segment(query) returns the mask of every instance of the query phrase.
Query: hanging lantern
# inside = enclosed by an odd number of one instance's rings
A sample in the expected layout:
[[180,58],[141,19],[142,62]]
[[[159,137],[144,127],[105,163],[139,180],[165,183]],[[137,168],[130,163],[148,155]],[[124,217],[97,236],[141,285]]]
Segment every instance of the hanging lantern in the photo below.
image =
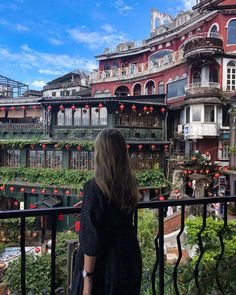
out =
[[9,108],[11,109],[9,110],[14,111],[15,110],[15,106],[13,106]]
[[46,189],[45,188],[41,190],[41,194],[46,194]]
[[33,104],[32,109],[37,109],[39,107],[35,105],[34,106]]
[[154,151],[156,148],[157,147],[153,144],[152,146],[151,144],[151,149]]
[[23,193],[25,192],[25,188],[21,187],[23,188],[20,188],[20,192]]
[[210,156],[210,153],[208,151],[204,154],[207,156]]
[[46,144],[41,144],[41,147],[45,150],[47,146]]
[[102,103],[99,103],[98,108],[100,109],[104,107]]
[[138,149],[141,151],[143,147],[144,146],[140,144],[139,146],[138,144]]
[[163,106],[160,110],[162,114],[164,114],[166,110]]
[[187,170],[184,170],[184,173],[185,175],[189,173],[188,172]]
[[162,194],[159,198],[160,202],[161,201],[165,200],[165,198]]
[[58,220],[61,221],[65,220],[64,219],[64,215],[63,214],[59,214],[58,216]]
[[31,191],[32,194],[35,194],[36,190],[35,188],[32,188]]
[[188,183],[189,188],[190,187],[192,187],[192,182],[190,180]]
[[223,169],[224,171],[228,171],[229,169],[229,167],[228,166],[224,166]]
[[194,170],[194,173],[197,173],[197,170]]
[[76,110],[76,106],[74,105],[73,104],[71,108],[74,113]]
[[37,206],[31,203],[30,204],[29,208],[31,209],[35,209],[36,207]]
[[10,192],[14,192],[14,187],[12,186],[9,188]]
[[21,106],[21,109],[24,110],[27,108],[25,106]]
[[79,145],[76,147],[79,152],[81,150],[81,146]]
[[149,110],[151,113],[154,111],[154,108],[151,106],[150,105]]
[[65,145],[66,150],[69,150],[70,149],[70,145],[68,144]]
[[59,108],[62,113],[65,109],[66,108],[62,105],[61,104]]
[[35,148],[35,144],[31,144],[30,146],[32,150],[33,149]]
[[87,110],[85,109],[83,109],[83,113],[87,113]]
[[84,194],[84,192],[82,191],[81,192],[80,190],[79,195],[81,198]]
[[50,104],[47,108],[49,112],[52,110],[52,106]]
[[75,231],[78,232],[80,231],[80,221],[75,221]]
[[148,109],[147,106],[144,106],[143,109],[144,112],[147,112]]
[[1,111],[5,111],[5,107],[1,107]]
[[195,157],[194,155],[192,158],[192,161],[196,161],[197,159],[196,155]]
[[135,105],[132,105],[131,109],[133,109],[131,110],[135,112],[137,108],[136,107]]
[[130,149],[130,145],[128,143],[127,145],[127,149]]
[[65,193],[66,195],[70,195],[70,191],[68,190],[66,190]]
[[0,186],[0,190],[4,190],[4,186]]
[[192,172],[192,170],[188,170],[188,174],[191,174]]
[[200,170],[201,175],[203,172],[203,170]]
[[206,169],[206,173],[209,174],[210,170],[208,169]]
[[34,250],[37,255],[41,250],[39,247],[36,247]]
[[58,194],[59,191],[56,189],[54,189],[53,192],[54,194]]
[[174,190],[175,194],[177,194],[181,191],[178,189],[176,189]]
[[84,108],[88,110],[90,107],[87,103],[84,107]]
[[120,111],[122,111],[126,108],[125,107],[122,103],[119,107]]
[[215,175],[213,175],[217,178],[218,178],[220,177],[220,173],[215,173]]

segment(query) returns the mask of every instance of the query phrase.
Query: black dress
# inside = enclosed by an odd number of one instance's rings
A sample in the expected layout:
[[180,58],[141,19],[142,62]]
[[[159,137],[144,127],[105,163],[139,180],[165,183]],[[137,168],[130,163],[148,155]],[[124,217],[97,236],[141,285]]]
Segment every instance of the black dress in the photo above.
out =
[[132,223],[132,218],[133,212],[125,213],[109,202],[103,194],[94,180],[90,180],[85,186],[84,196],[83,200],[81,216],[81,228],[79,237],[80,245],[79,251],[76,258],[71,295],[82,295],[83,289],[83,279],[82,275],[84,254],[91,256],[96,256],[96,260],[95,273],[93,279],[93,284],[92,295],[139,295],[141,282],[142,264],[139,245],[136,237]]

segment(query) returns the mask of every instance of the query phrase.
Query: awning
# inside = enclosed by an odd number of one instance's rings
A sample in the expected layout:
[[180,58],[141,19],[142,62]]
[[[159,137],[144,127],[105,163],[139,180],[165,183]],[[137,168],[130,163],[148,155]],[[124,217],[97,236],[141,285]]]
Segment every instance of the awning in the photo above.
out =
[[12,110],[8,111],[8,118],[24,118],[24,110],[13,110],[11,111]]
[[43,115],[43,110],[41,109],[27,109],[26,112],[26,117],[42,117]]
[[36,204],[37,208],[51,208],[56,207],[62,203],[62,200],[59,199],[51,196],[46,198],[45,198],[41,200],[37,203]]

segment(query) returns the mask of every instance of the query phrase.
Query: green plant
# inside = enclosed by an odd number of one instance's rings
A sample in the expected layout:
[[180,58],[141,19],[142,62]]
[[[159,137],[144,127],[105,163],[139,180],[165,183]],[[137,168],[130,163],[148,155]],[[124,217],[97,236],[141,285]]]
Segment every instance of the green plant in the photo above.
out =
[[165,176],[163,170],[159,169],[151,169],[153,170],[138,171],[135,173],[138,183],[139,187],[143,187],[160,188],[169,187],[171,186],[171,182],[168,181]]

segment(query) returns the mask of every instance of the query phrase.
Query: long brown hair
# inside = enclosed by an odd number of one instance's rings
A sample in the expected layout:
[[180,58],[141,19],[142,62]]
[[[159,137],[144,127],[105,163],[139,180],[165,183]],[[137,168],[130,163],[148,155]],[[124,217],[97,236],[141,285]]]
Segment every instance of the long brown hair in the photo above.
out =
[[130,160],[125,139],[121,132],[116,129],[105,129],[98,134],[95,141],[95,180],[97,184],[106,197],[119,208],[123,210],[135,207],[139,198],[139,194],[135,177],[134,176],[131,171]]

